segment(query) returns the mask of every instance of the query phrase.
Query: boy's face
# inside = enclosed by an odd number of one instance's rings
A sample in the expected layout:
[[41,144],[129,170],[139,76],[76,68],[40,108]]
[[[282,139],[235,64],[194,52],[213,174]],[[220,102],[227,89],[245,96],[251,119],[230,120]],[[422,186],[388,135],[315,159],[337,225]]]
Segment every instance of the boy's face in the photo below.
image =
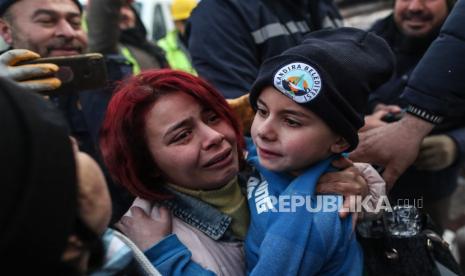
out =
[[341,146],[345,140],[333,132],[319,117],[309,110],[301,106],[272,87],[267,87],[260,95],[257,102],[257,112],[252,125],[251,131],[252,137],[256,146],[260,164],[269,170],[297,174],[320,160],[327,158],[330,154],[344,150]]

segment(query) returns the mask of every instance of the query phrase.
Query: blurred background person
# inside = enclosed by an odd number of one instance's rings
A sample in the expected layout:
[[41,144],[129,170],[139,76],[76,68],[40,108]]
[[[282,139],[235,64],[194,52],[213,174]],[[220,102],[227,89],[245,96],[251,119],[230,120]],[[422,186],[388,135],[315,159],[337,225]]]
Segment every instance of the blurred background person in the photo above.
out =
[[188,18],[189,18],[192,11],[197,5],[197,0],[173,0],[171,7],[171,14],[174,21],[175,29],[170,32],[163,38],[158,41],[158,44],[165,52],[167,60],[171,68],[184,71],[189,73],[196,74],[195,70],[192,66],[191,58],[187,48],[187,43],[185,33],[185,25]]
[[2,222],[0,229],[0,262],[2,266],[2,272],[11,275],[30,275],[34,274],[55,275],[84,275],[90,267],[99,267],[103,260],[103,245],[99,237],[107,227],[111,213],[111,205],[103,174],[95,162],[87,155],[73,151],[66,124],[52,106],[38,96],[22,90],[12,83],[0,78],[0,126],[5,130],[0,137],[0,169],[2,177],[2,198],[0,205],[0,218]]
[[[60,80],[49,76],[59,69],[54,64],[25,65],[18,65],[19,61],[32,60],[42,57],[67,56],[82,54],[87,51],[88,36],[82,28],[82,7],[78,0],[0,0],[0,35],[10,47],[0,55],[1,75],[14,80],[22,86],[35,91],[52,90],[60,86]],[[97,142],[101,123],[109,100],[112,95],[114,82],[122,79],[131,73],[131,67],[122,56],[108,53],[104,56],[108,79],[108,85],[102,89],[86,90],[74,89],[58,95],[50,96],[50,100],[61,110],[70,129],[71,135],[76,138],[81,150],[92,156],[101,166],[106,171],[102,161],[101,161]],[[114,184],[108,176],[107,181],[112,197],[115,216],[122,215],[129,205],[132,199],[124,189]]]
[[147,39],[147,31],[138,14],[132,5],[133,0],[93,0],[88,2],[87,11],[87,18],[89,37],[89,50],[92,52],[97,52],[105,54],[121,54],[133,65],[133,73],[136,74],[145,69],[150,69],[165,68],[169,66],[165,57],[164,51],[154,43]]
[[278,0],[226,0],[222,1],[212,0],[201,0],[188,21],[186,28],[186,34],[188,42],[188,48],[191,55],[194,67],[199,76],[209,81],[227,98],[236,98],[248,93],[249,89],[257,76],[259,67],[265,59],[279,54],[290,47],[298,45],[307,33],[324,28],[342,27],[341,15],[332,0],[296,0],[292,1]]
[[[0,126],[7,130],[0,135],[0,172],[2,176],[2,199],[0,203],[0,264],[5,275],[88,275],[94,271],[98,275],[114,275],[121,272],[130,273],[125,275],[160,275],[130,240],[120,233],[108,228],[111,216],[111,201],[103,173],[96,162],[88,155],[79,151],[76,141],[68,136],[69,132],[63,118],[56,108],[39,96],[22,89],[7,79],[0,77]],[[144,225],[150,229],[150,221]]]
[[[377,21],[371,30],[385,39],[391,47],[396,56],[397,63],[395,76],[388,82],[372,93],[370,97],[370,112],[374,112],[373,116],[369,116],[365,129],[386,124],[383,120],[389,120],[386,116],[401,116],[403,111],[407,106],[406,101],[400,97],[405,88],[413,70],[437,35],[455,1],[445,0],[433,0],[429,1],[415,0],[397,0],[394,4],[393,13],[387,17]],[[408,201],[413,204],[421,198],[424,205],[424,210],[432,216],[433,219],[442,229],[448,221],[450,198],[456,188],[460,168],[463,164],[465,153],[465,117],[448,117],[444,122],[435,127],[428,137],[423,140],[417,160],[398,180],[390,192],[390,197],[393,204],[403,204]]]

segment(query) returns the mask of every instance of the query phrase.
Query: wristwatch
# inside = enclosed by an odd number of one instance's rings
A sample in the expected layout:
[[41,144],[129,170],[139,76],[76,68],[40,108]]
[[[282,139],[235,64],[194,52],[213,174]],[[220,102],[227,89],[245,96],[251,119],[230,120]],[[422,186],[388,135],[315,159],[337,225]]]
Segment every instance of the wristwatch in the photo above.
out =
[[436,115],[424,109],[411,105],[409,105],[405,111],[421,119],[436,125],[441,123],[444,119],[444,117],[442,116]]

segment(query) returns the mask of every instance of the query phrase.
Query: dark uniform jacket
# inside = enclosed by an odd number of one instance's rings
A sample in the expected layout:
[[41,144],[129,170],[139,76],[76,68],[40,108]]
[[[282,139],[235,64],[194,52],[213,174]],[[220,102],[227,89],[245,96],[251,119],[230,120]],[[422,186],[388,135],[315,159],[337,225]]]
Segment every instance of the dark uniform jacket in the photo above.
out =
[[458,1],[450,13],[446,21],[443,25],[438,38],[434,41],[416,68],[408,82],[404,95],[403,95],[408,103],[431,113],[443,116],[459,116],[465,114],[465,62],[462,61],[465,56],[465,15],[465,1]]
[[260,66],[265,59],[279,54],[285,50],[300,43],[304,35],[311,31],[327,27],[336,27],[341,25],[341,18],[335,5],[329,0],[202,0],[192,14],[187,24],[188,48],[193,60],[193,64],[199,75],[209,81],[227,98],[235,98],[247,93],[256,77]]
[[[398,198],[419,198],[423,197],[427,200],[435,200],[451,194],[456,188],[460,165],[463,164],[465,153],[465,116],[447,117],[441,124],[435,127],[431,134],[445,134],[451,137],[455,142],[457,146],[457,161],[451,166],[440,171],[422,171],[416,170],[414,166],[410,168],[399,178],[390,194],[394,201]],[[378,103],[398,105],[404,108],[408,105],[407,99],[400,97],[411,77],[413,71],[431,44],[438,35],[439,30],[424,38],[410,38],[403,35],[398,29],[395,23],[392,15],[381,20],[377,21],[371,30],[385,39],[391,47],[396,57],[396,72],[392,79],[371,94],[369,104],[372,110]]]

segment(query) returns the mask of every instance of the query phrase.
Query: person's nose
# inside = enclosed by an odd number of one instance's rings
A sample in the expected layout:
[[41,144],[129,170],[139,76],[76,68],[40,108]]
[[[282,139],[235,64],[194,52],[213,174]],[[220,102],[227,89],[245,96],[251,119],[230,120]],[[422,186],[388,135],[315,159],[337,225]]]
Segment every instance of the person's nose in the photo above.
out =
[[77,33],[77,31],[67,20],[63,19],[59,21],[56,27],[56,31],[55,32],[56,36],[68,38],[72,38],[76,37]]
[[261,120],[258,125],[257,134],[260,139],[266,142],[271,142],[276,140],[277,134],[274,128],[274,123],[273,118],[269,117],[268,117]]
[[217,146],[220,145],[225,138],[224,134],[221,133],[216,130],[205,124],[202,124],[200,130],[202,134],[201,136],[202,142],[202,147],[204,150],[208,150]]
[[419,12],[423,11],[424,7],[424,0],[410,0],[410,2],[408,6],[408,10],[411,12]]

